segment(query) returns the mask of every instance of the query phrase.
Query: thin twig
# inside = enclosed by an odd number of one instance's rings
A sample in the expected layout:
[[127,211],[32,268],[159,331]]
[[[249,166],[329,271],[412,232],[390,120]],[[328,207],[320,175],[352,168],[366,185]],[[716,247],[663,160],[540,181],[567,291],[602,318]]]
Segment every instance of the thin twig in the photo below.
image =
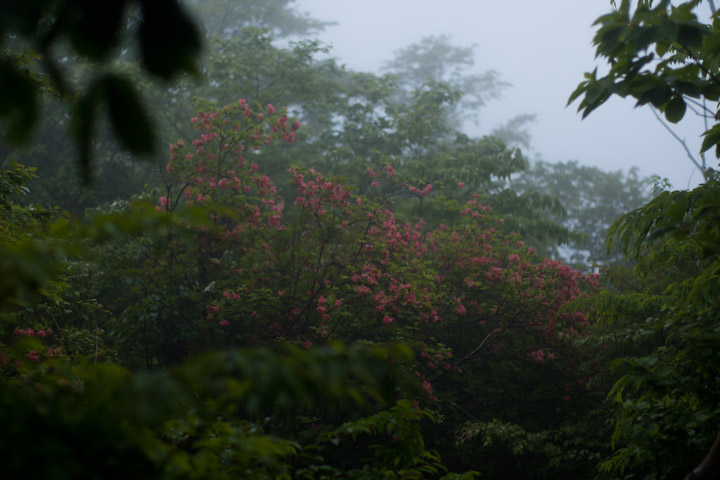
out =
[[[483,348],[488,340],[493,336],[493,332],[490,332],[475,349],[456,362],[452,367],[456,367],[462,363],[470,359],[479,351]],[[443,376],[447,372],[451,370],[449,369],[447,370],[443,370],[438,374],[431,378],[430,381],[432,382]]]
[[693,156],[688,147],[685,141],[678,136],[663,120],[657,112],[655,108],[651,108],[652,113],[664,128],[682,145],[688,157],[691,161],[702,174],[705,179],[706,177],[706,173],[701,166]]
[[456,403],[452,401],[449,401],[448,403],[457,408],[463,413],[474,421],[476,422],[480,421],[478,419],[461,407]]
[[[703,170],[707,169],[707,165],[704,152],[700,153],[700,155],[702,160]],[[708,124],[708,117],[704,116],[703,121],[704,119],[704,125],[706,133],[710,128]],[[706,100],[703,96],[703,105],[706,109]]]

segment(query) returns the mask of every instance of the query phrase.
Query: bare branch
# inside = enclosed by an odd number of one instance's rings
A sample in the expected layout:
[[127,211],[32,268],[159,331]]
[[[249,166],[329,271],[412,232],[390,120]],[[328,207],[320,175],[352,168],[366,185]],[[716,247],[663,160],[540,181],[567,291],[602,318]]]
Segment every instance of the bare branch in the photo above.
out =
[[703,177],[707,179],[706,175],[706,171],[702,167],[702,166],[694,157],[688,147],[684,139],[681,139],[666,123],[660,116],[657,112],[655,108],[651,108],[652,112],[656,118],[667,131],[682,145],[688,157],[698,170],[702,173]]

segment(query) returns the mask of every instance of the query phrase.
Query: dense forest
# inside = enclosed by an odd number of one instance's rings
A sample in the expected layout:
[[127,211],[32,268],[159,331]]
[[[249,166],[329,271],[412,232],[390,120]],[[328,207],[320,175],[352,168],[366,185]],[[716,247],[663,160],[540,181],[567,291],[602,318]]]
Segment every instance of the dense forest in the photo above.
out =
[[490,100],[513,93],[495,72],[475,73],[473,48],[455,45],[445,36],[428,37],[401,50],[377,73],[352,71],[327,56],[328,48],[313,37],[327,25],[297,11],[293,0],[108,0],[39,1],[0,5],[0,269],[0,477],[11,479],[147,478],[152,479],[426,479],[717,478],[720,450],[703,461],[720,431],[720,179],[704,156],[720,156],[720,16],[708,20],[697,10],[710,2],[620,1],[596,22],[595,45],[607,73],[588,72],[568,100],[586,116],[614,96],[631,98],[673,124],[690,112],[707,118],[700,167],[705,182],[693,190],[671,191],[663,181],[566,162],[529,161],[528,115],[521,115],[482,138],[469,135],[463,128]]

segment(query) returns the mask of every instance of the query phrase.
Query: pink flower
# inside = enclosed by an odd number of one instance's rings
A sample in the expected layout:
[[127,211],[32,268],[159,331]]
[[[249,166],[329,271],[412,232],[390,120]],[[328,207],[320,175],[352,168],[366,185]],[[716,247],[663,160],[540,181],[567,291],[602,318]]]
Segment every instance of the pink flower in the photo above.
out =
[[510,254],[509,257],[508,256],[510,262],[516,262],[520,260],[520,259],[519,255],[515,254]]
[[457,184],[457,188],[459,189],[462,189],[464,185],[464,182],[460,182]]
[[394,171],[393,167],[390,165],[388,165],[386,169],[389,176],[393,176],[395,172]]
[[542,350],[537,350],[539,351],[531,352],[527,353],[528,358],[532,359],[533,360],[538,363],[544,363],[546,355],[545,354]]
[[46,332],[43,330],[38,330],[37,332],[37,336],[41,338],[44,338],[46,336]]
[[371,185],[372,188],[375,188],[379,186],[379,184],[376,180],[376,182],[372,182]]
[[382,321],[385,325],[392,323],[394,320],[393,318],[387,315],[385,315]]
[[14,334],[18,336],[26,336],[30,337],[35,335],[35,334],[34,330],[29,328],[25,330],[20,328],[16,327],[14,331]]
[[39,360],[39,355],[37,351],[33,350],[32,350],[28,352],[27,357],[31,359],[33,361],[37,363],[40,359]]
[[465,315],[466,313],[466,308],[464,307],[465,306],[461,304],[456,308],[456,312],[461,315]]
[[367,172],[369,177],[372,178],[376,176],[376,174],[372,169],[368,168],[367,167]]
[[272,115],[276,113],[276,109],[270,103],[269,105],[268,103],[267,108],[268,115]]
[[62,353],[61,348],[63,347],[59,347],[55,348],[49,348],[46,354],[49,358],[61,355]]
[[220,325],[224,327],[229,326],[229,322],[226,320],[222,320],[218,322],[219,324]]
[[422,387],[423,389],[430,399],[435,400],[436,398],[433,394],[432,387],[429,381],[427,380],[423,380],[423,384]]

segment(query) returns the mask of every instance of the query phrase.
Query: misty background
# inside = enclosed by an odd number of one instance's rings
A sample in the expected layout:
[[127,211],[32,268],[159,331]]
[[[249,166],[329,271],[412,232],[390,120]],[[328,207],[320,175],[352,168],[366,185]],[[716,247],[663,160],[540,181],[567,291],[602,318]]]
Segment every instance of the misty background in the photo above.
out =
[[[634,101],[613,98],[583,121],[577,112],[577,103],[566,107],[568,97],[583,79],[583,74],[597,67],[601,73],[605,67],[601,61],[596,61],[592,40],[596,30],[592,22],[612,9],[609,0],[557,0],[550,2],[527,0],[504,2],[481,0],[453,0],[442,2],[423,0],[367,0],[360,2],[325,0],[297,0],[296,9],[318,20],[336,22],[314,36],[331,46],[330,55],[352,70],[379,72],[385,63],[392,60],[395,52],[426,37],[447,35],[452,45],[464,47],[474,46],[474,74],[495,70],[500,80],[511,83],[499,99],[490,101],[479,112],[478,125],[468,122],[465,128],[472,135],[490,134],[493,129],[519,115],[531,114],[536,116],[536,121],[527,125],[531,138],[530,149],[522,148],[530,158],[552,162],[577,160],[581,164],[612,171],[638,166],[642,176],[656,175],[668,179],[674,188],[690,188],[702,181],[702,175],[692,164],[681,144],[656,120],[648,107],[634,109]],[[681,123],[672,127],[697,159],[701,143],[701,134],[705,129],[701,117],[688,113]],[[708,165],[715,165],[715,159],[708,156]]]

